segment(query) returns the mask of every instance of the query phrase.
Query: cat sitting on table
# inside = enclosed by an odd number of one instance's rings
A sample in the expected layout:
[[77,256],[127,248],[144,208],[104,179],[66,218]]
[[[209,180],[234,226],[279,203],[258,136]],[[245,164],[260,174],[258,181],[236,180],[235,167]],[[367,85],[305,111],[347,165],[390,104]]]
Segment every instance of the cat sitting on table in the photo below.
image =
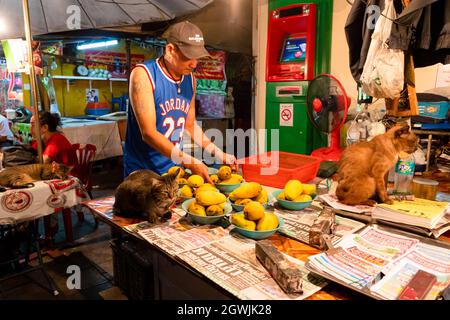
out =
[[338,166],[338,186],[336,190],[336,195],[340,202],[349,205],[357,205],[362,204],[374,206],[377,202],[372,197],[377,196],[381,202],[392,204],[393,202],[388,196],[386,189],[386,183],[385,178],[389,170],[394,166],[398,159],[400,152],[412,153],[417,149],[418,139],[416,135],[412,132],[407,124],[397,124],[385,133],[374,137],[371,141],[357,143],[346,148],[342,154]]
[[6,191],[5,187],[14,188],[29,188],[34,186],[34,182],[42,180],[46,180],[59,179],[63,180],[67,179],[68,175],[73,168],[73,166],[68,166],[64,164],[60,164],[55,162],[42,164],[31,164],[5,168],[4,170],[0,171],[0,192]]
[[156,223],[161,218],[171,218],[170,207],[176,202],[178,187],[177,177],[180,170],[179,168],[173,173],[161,176],[150,170],[145,169],[141,169],[130,174],[115,190],[115,201],[113,207],[113,212],[119,216],[130,218],[142,218],[147,220],[152,223]]

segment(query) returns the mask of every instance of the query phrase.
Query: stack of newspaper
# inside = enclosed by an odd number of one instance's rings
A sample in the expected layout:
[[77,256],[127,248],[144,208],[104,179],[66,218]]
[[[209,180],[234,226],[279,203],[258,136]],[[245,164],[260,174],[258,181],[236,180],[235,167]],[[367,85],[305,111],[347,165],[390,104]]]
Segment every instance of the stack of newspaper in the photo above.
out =
[[431,230],[446,224],[450,227],[450,225],[446,215],[450,213],[450,207],[448,202],[441,202],[418,198],[413,199],[415,200],[407,200],[397,201],[396,199],[392,205],[384,204],[378,204],[372,214],[372,218],[389,221],[414,226],[429,229]]

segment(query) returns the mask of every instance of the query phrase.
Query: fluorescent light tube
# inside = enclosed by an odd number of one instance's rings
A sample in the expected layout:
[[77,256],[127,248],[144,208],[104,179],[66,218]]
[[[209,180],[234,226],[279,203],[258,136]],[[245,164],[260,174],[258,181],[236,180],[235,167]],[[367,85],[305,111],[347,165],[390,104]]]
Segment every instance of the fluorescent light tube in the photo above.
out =
[[99,42],[88,43],[80,45],[77,46],[77,50],[83,50],[95,48],[110,46],[119,44],[118,43],[118,40],[111,40],[107,41]]

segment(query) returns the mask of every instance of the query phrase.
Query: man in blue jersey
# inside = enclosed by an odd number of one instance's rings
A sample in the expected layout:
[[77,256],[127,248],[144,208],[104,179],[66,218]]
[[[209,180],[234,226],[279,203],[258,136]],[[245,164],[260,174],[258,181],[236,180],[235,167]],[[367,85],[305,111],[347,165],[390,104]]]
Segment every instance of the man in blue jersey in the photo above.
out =
[[197,65],[198,59],[210,55],[205,48],[202,32],[198,27],[188,21],[184,21],[170,26],[163,36],[167,39],[164,55],[156,60],[150,60],[136,66],[131,73],[130,80],[130,93],[131,107],[128,114],[124,155],[124,171],[125,177],[137,169],[149,169],[161,174],[176,164],[180,164],[189,169],[195,174],[202,175],[207,182],[211,182],[207,168],[202,161],[183,152],[179,147],[182,140],[184,129],[193,138],[194,142],[221,161],[236,168],[236,158],[232,155],[226,154],[206,137],[201,128],[195,121],[195,80],[192,74]]

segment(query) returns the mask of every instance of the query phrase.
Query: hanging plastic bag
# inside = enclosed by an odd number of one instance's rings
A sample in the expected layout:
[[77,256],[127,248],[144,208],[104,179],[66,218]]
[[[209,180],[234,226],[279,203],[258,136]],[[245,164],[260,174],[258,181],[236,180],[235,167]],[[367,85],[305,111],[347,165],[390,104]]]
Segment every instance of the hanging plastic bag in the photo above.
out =
[[376,98],[388,98],[393,99],[399,97],[404,85],[404,51],[397,49],[390,49],[387,44],[391,31],[393,20],[395,20],[396,16],[393,0],[385,0],[385,7],[382,13],[377,20],[374,31],[372,35],[367,57],[360,80],[365,93]]

